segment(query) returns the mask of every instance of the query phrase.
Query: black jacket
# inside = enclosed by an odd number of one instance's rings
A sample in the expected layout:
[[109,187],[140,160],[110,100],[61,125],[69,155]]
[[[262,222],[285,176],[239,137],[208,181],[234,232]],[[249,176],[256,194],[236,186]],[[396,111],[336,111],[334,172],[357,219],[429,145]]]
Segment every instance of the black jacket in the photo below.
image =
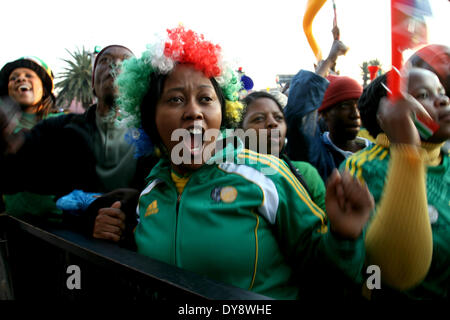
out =
[[[57,198],[78,189],[88,192],[101,192],[102,185],[96,171],[96,159],[94,153],[94,139],[97,129],[95,118],[96,114],[96,105],[92,105],[84,114],[70,114],[51,118],[41,121],[26,134],[24,144],[17,154],[0,155],[0,194],[16,193],[22,191],[44,194],[54,194]],[[93,202],[86,211],[78,215],[63,213],[63,224],[70,228],[91,235],[96,217],[100,208],[110,207],[114,202],[119,200],[123,203],[121,209],[126,213],[126,229],[122,237],[121,244],[131,249],[134,248],[134,239],[132,231],[136,223],[136,207],[140,192],[146,186],[145,179],[158,160],[154,155],[138,158],[134,179],[129,184],[125,183],[121,188],[105,194]]]
[[[27,191],[44,194],[53,194],[59,197],[76,189],[80,189],[87,192],[98,192],[101,185],[100,180],[96,173],[96,161],[94,153],[94,135],[97,130],[96,121],[96,105],[92,105],[84,114],[69,114],[51,118],[39,122],[33,129],[26,133],[25,143],[19,151],[15,154],[4,155],[0,156],[0,193],[15,193],[21,191]],[[158,161],[153,156],[138,158],[137,169],[133,180],[130,185],[123,185],[122,188],[133,188],[141,190],[145,187],[145,179],[154,165]]]

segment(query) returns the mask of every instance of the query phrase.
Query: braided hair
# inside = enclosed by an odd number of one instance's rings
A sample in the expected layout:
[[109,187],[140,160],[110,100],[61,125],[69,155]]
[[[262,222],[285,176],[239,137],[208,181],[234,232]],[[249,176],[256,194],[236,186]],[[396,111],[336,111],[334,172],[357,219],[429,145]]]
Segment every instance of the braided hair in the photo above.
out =
[[371,135],[376,138],[377,134],[383,133],[383,131],[380,127],[377,121],[377,115],[380,99],[387,96],[387,77],[388,73],[382,75],[375,78],[364,90],[358,101],[358,108],[360,112],[361,121],[362,121],[364,128],[366,128]]

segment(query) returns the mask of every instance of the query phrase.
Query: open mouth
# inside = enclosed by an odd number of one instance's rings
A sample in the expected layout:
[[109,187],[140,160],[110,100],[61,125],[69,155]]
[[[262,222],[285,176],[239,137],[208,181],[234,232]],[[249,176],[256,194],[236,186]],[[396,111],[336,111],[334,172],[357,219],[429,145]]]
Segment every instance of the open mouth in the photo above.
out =
[[21,85],[17,88],[19,92],[23,93],[26,92],[31,91],[31,89],[32,89],[30,85],[26,84],[23,84]]
[[203,145],[203,140],[205,131],[202,127],[196,126],[187,129],[189,133],[190,137],[190,140],[187,144],[188,147],[191,154],[191,155],[195,155],[201,152]]

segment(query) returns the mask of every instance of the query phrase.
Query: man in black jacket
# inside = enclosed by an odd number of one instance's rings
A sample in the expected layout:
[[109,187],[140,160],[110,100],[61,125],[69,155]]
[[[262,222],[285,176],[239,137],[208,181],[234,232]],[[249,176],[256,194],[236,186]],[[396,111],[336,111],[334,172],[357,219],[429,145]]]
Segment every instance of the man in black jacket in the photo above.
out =
[[126,224],[129,228],[133,220],[125,221],[124,212],[134,213],[139,192],[145,185],[144,179],[156,161],[152,156],[136,159],[134,155],[134,147],[123,139],[128,128],[120,128],[114,125],[114,120],[117,114],[115,103],[116,89],[114,79],[122,61],[134,55],[128,48],[118,45],[112,45],[104,48],[96,57],[92,78],[93,91],[98,101],[82,115],[70,114],[41,121],[30,132],[21,132],[16,135],[11,134],[11,125],[0,108],[0,128],[2,132],[2,149],[7,151],[0,156],[0,193],[14,193],[20,191],[27,191],[44,194],[53,194],[59,197],[77,189],[87,192],[99,192],[105,195],[92,203],[83,218],[70,221],[73,226],[74,222],[95,237],[118,242],[123,236]]

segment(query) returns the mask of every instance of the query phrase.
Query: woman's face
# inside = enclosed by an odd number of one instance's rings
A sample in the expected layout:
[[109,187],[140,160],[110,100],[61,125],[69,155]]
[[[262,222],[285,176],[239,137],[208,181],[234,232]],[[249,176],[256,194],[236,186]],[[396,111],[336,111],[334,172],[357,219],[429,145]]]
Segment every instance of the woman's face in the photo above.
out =
[[427,111],[432,118],[441,127],[426,141],[429,142],[438,143],[443,142],[450,138],[450,111],[449,98],[445,95],[445,91],[437,76],[429,70],[416,68],[409,73],[408,91],[412,96],[418,100]]
[[[37,74],[33,70],[26,68],[17,68],[11,73],[9,77],[8,88],[8,95],[12,98],[19,104],[24,107],[29,107],[36,106],[42,99],[44,93],[43,89],[43,85],[41,80]],[[26,108],[25,111],[29,111]]]
[[[157,130],[162,142],[169,152],[173,168],[179,173],[184,173],[200,168],[209,158],[205,148],[215,142],[221,123],[222,117],[221,104],[211,81],[201,72],[188,65],[178,64],[168,76],[164,83],[162,94],[156,106],[155,118]],[[214,133],[211,137],[204,134],[207,130]],[[171,138],[174,132],[174,139]]]
[[[258,146],[260,146],[260,139],[266,139],[267,153],[275,155],[278,155],[284,145],[287,129],[287,127],[283,113],[278,106],[271,98],[259,98],[250,103],[247,107],[247,112],[243,121],[243,130],[253,129],[256,130],[258,138]],[[262,129],[267,129],[267,139],[260,131]],[[264,150],[253,150],[259,152],[264,152]],[[272,147],[272,145],[276,146],[275,151]]]

